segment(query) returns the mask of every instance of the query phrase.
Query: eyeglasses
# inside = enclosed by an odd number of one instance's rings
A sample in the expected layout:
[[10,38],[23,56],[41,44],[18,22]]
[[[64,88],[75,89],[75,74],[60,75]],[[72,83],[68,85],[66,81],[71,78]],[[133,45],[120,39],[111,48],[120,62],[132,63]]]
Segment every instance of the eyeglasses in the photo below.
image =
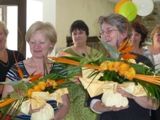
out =
[[101,30],[100,34],[103,34],[101,35],[106,34],[110,34],[114,31],[119,31],[116,29],[109,29],[105,31],[103,30]]

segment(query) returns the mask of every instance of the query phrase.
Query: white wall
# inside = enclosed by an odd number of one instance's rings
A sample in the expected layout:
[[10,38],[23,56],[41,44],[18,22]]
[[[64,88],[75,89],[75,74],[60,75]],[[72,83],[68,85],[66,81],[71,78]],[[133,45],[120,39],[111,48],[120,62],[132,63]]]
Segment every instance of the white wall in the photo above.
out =
[[42,0],[43,4],[43,21],[49,22],[53,24],[54,26],[55,24],[56,20],[55,22],[56,14],[56,0]]
[[[39,19],[40,20],[46,21],[51,23],[55,26],[58,36],[58,41],[55,47],[57,51],[66,47],[66,36],[70,35],[69,34],[69,29],[71,24],[74,20],[81,19],[85,21],[89,27],[90,31],[90,36],[95,36],[99,34],[98,26],[97,21],[99,16],[113,12],[114,3],[110,2],[109,2],[106,0],[27,0],[29,1],[33,1],[37,2],[42,3],[42,11],[35,8],[36,4],[32,10],[29,14],[30,15],[34,13],[33,19],[35,20]],[[36,17],[37,14],[39,17]],[[42,19],[40,18],[38,18],[41,17],[42,15]],[[27,24],[31,24],[31,21],[30,23]]]
[[99,34],[98,26],[97,21],[99,16],[113,12],[113,10],[114,4],[105,0],[57,0],[56,7],[56,29],[58,34],[58,38],[57,49],[61,49],[65,47],[66,47],[66,36],[69,35],[69,29],[71,24],[74,20],[81,19],[85,21],[89,27],[90,31],[90,36],[95,36]]

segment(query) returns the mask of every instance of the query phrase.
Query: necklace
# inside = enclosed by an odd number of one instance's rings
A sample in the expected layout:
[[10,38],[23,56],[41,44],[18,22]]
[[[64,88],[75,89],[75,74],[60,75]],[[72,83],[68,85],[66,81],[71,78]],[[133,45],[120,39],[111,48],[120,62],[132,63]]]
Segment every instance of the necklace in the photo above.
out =
[[72,48],[74,52],[80,56],[86,56],[88,53],[89,49],[86,45],[86,47],[77,47],[73,46]]

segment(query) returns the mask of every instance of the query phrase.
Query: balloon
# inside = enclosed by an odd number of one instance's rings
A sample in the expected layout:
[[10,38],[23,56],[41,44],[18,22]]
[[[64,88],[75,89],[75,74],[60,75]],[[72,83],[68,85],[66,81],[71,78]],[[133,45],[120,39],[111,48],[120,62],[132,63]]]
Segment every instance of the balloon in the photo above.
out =
[[128,0],[120,0],[116,5],[114,10],[116,14],[117,13],[118,13],[120,9],[120,8],[124,3],[130,1]]
[[146,16],[150,14],[153,10],[154,6],[154,4],[152,0],[132,0],[132,2],[136,5],[137,9],[137,14],[140,16]]
[[121,6],[121,7],[119,11],[119,15],[120,14],[127,18],[129,20],[127,21],[132,21],[136,18],[137,14],[137,9],[134,3],[133,3],[129,1],[125,3]]

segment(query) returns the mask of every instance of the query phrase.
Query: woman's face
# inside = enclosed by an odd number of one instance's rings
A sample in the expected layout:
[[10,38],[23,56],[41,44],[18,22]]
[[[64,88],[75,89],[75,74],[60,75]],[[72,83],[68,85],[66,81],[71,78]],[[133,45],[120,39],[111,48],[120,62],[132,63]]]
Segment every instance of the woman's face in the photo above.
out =
[[77,29],[75,30],[73,30],[72,34],[71,32],[72,38],[74,45],[78,45],[77,46],[86,44],[87,38],[89,36],[87,36],[85,31]]
[[118,47],[121,42],[125,39],[126,35],[119,32],[119,29],[118,31],[117,27],[111,25],[106,23],[103,23],[101,27],[101,39],[102,41],[107,43],[115,47]]
[[5,49],[6,41],[6,36],[2,28],[0,28],[0,50]]
[[33,57],[40,58],[47,57],[48,53],[49,55],[50,49],[50,48],[54,46],[50,41],[50,40],[46,38],[46,37],[43,33],[42,31],[38,31],[34,33],[31,37],[29,43],[30,49],[32,56]]
[[156,45],[160,45],[160,33],[158,32],[156,32],[153,36],[153,43]]
[[141,39],[141,34],[137,32],[134,30],[132,30],[131,37],[130,36],[131,43],[135,46],[139,47],[139,46]]

